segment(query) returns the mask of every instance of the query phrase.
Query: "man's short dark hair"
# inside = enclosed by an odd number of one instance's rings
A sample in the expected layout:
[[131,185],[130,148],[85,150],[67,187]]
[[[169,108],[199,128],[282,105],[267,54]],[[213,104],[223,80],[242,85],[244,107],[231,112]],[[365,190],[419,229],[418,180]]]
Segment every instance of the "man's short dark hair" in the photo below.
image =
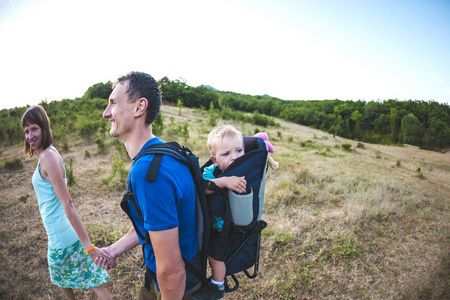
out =
[[124,76],[119,77],[117,81],[113,86],[113,88],[118,84],[128,80],[129,82],[128,88],[126,92],[128,95],[128,101],[133,102],[141,98],[146,98],[148,102],[147,113],[145,121],[146,124],[152,124],[152,123],[158,115],[160,110],[162,99],[162,93],[161,88],[157,81],[150,75],[146,73],[133,71]]

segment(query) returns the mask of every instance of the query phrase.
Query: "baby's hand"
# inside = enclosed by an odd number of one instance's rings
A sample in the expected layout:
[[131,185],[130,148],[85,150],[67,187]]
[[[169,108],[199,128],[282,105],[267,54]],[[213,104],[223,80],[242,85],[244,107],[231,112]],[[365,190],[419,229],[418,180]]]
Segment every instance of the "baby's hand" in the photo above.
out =
[[233,176],[229,176],[231,177],[222,177],[226,179],[225,186],[225,187],[237,193],[242,194],[246,192],[246,187],[247,183],[245,179],[245,176],[241,177]]

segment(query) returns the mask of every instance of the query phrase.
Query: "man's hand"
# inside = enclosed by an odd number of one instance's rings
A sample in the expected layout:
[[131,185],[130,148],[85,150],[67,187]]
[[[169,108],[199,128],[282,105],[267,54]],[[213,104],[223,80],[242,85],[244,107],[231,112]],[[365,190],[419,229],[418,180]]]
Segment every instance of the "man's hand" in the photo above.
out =
[[[109,248],[104,248],[100,249],[96,247],[89,253],[91,257],[94,261],[96,265],[108,271],[109,270],[116,267],[117,265],[117,261],[115,260],[115,256],[107,249]],[[99,255],[97,255],[93,258],[90,253],[93,252],[96,251],[93,255],[97,253],[99,253]]]
[[102,257],[95,257],[94,261],[96,265],[108,271],[108,270],[116,267],[117,263],[116,258],[120,255],[126,252],[140,244],[136,233],[134,228],[132,227],[128,232],[117,241],[108,247],[100,249],[106,254]]

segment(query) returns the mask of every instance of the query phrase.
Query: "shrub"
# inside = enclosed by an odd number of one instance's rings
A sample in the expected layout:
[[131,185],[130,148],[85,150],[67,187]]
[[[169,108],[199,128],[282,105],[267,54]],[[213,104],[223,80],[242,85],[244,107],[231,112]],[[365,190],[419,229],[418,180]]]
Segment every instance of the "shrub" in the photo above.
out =
[[164,119],[164,117],[162,113],[159,113],[158,115],[152,124],[152,130],[153,134],[157,136],[161,136],[165,127],[163,123]]
[[107,146],[103,138],[99,137],[97,137],[95,141],[96,145],[97,143],[98,149],[98,153],[101,154],[106,154],[107,150]]
[[69,147],[68,141],[66,136],[65,135],[61,137],[61,140],[62,146],[61,146],[64,151],[68,151]]
[[222,119],[234,120],[236,118],[236,114],[235,113],[231,108],[227,107],[223,107],[220,112],[220,115]]
[[77,131],[79,132],[80,136],[89,141],[91,140],[97,129],[97,125],[96,122],[88,119],[83,119],[79,121],[76,127]]
[[257,111],[255,111],[252,116],[252,124],[257,125],[263,126],[265,127],[269,125],[269,118],[265,115],[261,114]]
[[69,146],[67,138],[67,130],[65,124],[61,125],[54,135],[54,137],[56,140],[60,140],[61,144],[61,147],[63,151],[67,151],[69,148]]
[[128,157],[128,153],[124,144],[120,139],[115,138],[111,141],[110,145],[114,145],[114,146],[118,153],[119,153],[124,157]]
[[213,127],[217,126],[217,125],[219,122],[219,115],[213,111],[210,111],[209,116],[209,125],[213,126]]
[[90,158],[90,152],[87,150],[85,150],[85,156],[84,154],[85,158]]
[[218,124],[219,120],[219,113],[218,115],[217,111],[214,106],[213,102],[210,103],[209,114],[209,125],[213,126],[214,127]]
[[355,237],[349,234],[342,234],[337,237],[333,242],[332,251],[338,260],[344,259],[345,260],[351,260],[360,256],[361,252],[361,247],[357,241]]
[[104,247],[109,245],[115,242],[121,238],[125,234],[128,229],[127,227],[120,227],[111,225],[108,227],[106,227],[100,223],[95,223],[95,224],[87,226],[86,230],[91,240],[91,242],[95,243],[98,247]]
[[189,135],[188,124],[189,123],[185,122],[182,127],[181,130],[181,132],[184,142],[187,142],[189,138]]
[[73,186],[71,185],[75,184],[76,180],[75,176],[73,174],[73,158],[70,158],[69,162],[69,166],[66,171],[67,181],[68,182],[68,186]]
[[381,152],[378,150],[376,150],[376,159],[381,159]]
[[101,179],[102,184],[106,185],[112,188],[117,190],[121,190],[125,189],[127,184],[128,170],[125,166],[124,162],[120,157],[116,156],[112,164],[111,175],[110,177],[104,178]]
[[16,158],[12,160],[5,160],[2,165],[2,169],[3,168],[10,171],[15,170],[21,169],[23,166],[22,162],[20,158]]
[[358,142],[356,147],[361,149],[365,149],[365,147],[363,143],[359,142]]
[[178,99],[177,105],[179,109],[178,115],[181,115],[181,111],[182,109],[183,103],[181,99]]
[[347,143],[344,143],[340,146],[344,149],[343,150],[347,151],[351,151],[351,144]]

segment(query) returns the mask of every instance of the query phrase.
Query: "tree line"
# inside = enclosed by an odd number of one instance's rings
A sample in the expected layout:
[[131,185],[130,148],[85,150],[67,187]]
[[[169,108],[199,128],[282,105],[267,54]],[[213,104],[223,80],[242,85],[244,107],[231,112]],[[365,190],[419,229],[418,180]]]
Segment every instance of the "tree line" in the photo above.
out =
[[[191,87],[182,79],[171,80],[165,76],[159,81],[163,91],[163,101],[175,105],[208,110],[211,124],[218,118],[239,120],[261,126],[278,126],[274,118],[280,119],[322,130],[334,135],[364,142],[386,144],[412,144],[428,150],[442,151],[450,147],[450,105],[433,101],[413,100],[406,101],[390,100],[383,101],[317,100],[284,100],[267,96],[255,96],[214,90],[203,86]],[[111,87],[111,82],[93,84],[80,98],[40,103],[46,110],[50,118],[55,137],[64,146],[67,142],[67,133],[76,132],[88,140],[96,134],[105,134],[108,122],[102,118],[103,111],[107,105]],[[12,109],[4,109],[0,111],[0,145],[7,146],[21,142],[24,138],[19,120],[27,107],[17,107]]]
[[207,107],[211,103],[222,111],[257,113],[264,116],[274,117],[291,122],[322,130],[341,137],[366,142],[392,145],[407,143],[431,150],[444,150],[450,146],[450,105],[431,101],[416,100],[400,101],[391,99],[384,101],[370,101],[316,100],[286,100],[265,96],[254,96],[229,92],[216,91],[202,86],[196,87],[188,86],[183,80],[170,80],[165,76],[160,82],[162,86],[164,100],[176,104],[180,99],[186,107]]

